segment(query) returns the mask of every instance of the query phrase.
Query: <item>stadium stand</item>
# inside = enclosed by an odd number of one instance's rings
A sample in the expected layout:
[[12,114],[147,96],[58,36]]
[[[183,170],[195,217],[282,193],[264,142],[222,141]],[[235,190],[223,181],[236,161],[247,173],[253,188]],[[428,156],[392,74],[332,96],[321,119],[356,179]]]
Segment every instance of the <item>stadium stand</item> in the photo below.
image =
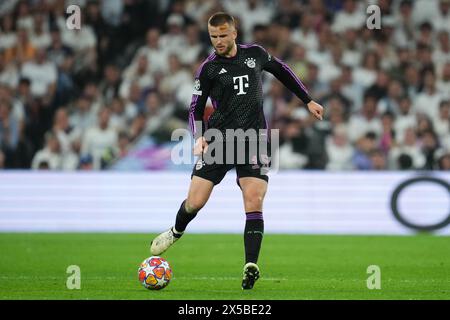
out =
[[[2,0],[0,6],[0,164],[1,169],[110,170],[131,155],[144,154],[147,159],[144,168],[164,168],[156,151],[170,146],[171,131],[186,127],[195,71],[211,50],[205,23],[213,12],[225,10],[237,17],[240,42],[261,44],[272,54],[286,61],[305,83],[312,97],[326,108],[325,121],[317,122],[303,109],[297,107],[301,102],[268,74],[264,81],[266,116],[271,128],[280,128],[280,168],[287,169],[365,170],[450,170],[450,0],[380,0],[376,1],[286,0],[271,1],[257,0],[103,0],[58,1],[54,0]],[[82,26],[80,30],[69,30],[66,26],[68,4],[78,4],[82,10]],[[366,6],[376,4],[381,8],[382,28],[371,30],[366,27]]]

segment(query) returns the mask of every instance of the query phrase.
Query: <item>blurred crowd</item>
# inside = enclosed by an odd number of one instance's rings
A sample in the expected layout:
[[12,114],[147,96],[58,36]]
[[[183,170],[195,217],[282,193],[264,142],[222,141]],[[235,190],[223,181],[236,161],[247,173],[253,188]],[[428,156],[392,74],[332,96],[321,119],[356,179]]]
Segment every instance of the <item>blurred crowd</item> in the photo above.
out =
[[[297,99],[267,72],[264,77],[264,110],[270,127],[280,129],[279,166],[286,169],[370,170],[450,170],[450,0],[389,0],[367,1],[345,0],[128,0],[1,0],[0,5],[0,168],[68,170],[104,169],[128,153],[141,136],[149,135],[159,143],[170,141],[172,130],[186,127],[195,71],[211,50],[206,27],[209,16],[216,11],[226,11],[236,17],[239,31],[238,43],[259,43],[273,55],[287,62],[305,84],[311,96],[325,107],[325,121],[315,121]],[[73,3],[81,8],[81,30],[71,30],[67,25],[67,7]],[[381,29],[368,29],[366,7],[377,3],[381,12]]]

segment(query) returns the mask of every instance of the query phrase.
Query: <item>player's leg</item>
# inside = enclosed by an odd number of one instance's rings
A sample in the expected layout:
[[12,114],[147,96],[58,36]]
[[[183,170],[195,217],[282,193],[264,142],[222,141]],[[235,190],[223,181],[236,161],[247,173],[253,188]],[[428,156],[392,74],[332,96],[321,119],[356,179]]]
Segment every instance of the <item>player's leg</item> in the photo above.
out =
[[264,229],[264,224],[262,211],[263,207],[263,202],[267,189],[267,181],[258,177],[241,177],[239,180],[239,184],[241,188],[244,202],[244,206],[246,214],[246,221],[244,233],[245,262],[242,286],[243,289],[250,289],[253,287],[254,283],[259,277],[259,269],[256,263],[257,263],[263,237]]
[[187,198],[182,203],[178,211],[176,218],[175,225],[168,230],[160,234],[152,241],[150,250],[152,255],[159,255],[166,251],[169,247],[181,237],[187,226],[196,216],[198,212],[207,202],[210,196],[214,186],[213,182],[197,176],[193,176],[190,185]]
[[257,263],[258,258],[264,231],[264,224],[262,210],[264,197],[267,190],[267,183],[265,180],[253,177],[243,177],[238,180],[241,187],[246,215],[246,221],[244,234],[245,256],[245,263]]
[[198,176],[193,176],[191,182],[187,198],[188,199],[184,200],[177,214],[174,229],[175,234],[182,234],[185,230],[188,224],[194,219],[201,208],[205,205],[208,200],[210,196],[214,186],[213,182]]
[[178,211],[176,218],[175,225],[168,230],[160,234],[152,241],[150,250],[153,255],[159,255],[164,252],[175,242],[181,237],[189,222],[193,220],[199,211],[207,202],[214,186],[220,183],[229,169],[227,165],[213,163],[211,164],[207,164],[201,159],[199,159],[193,169],[191,182],[188,193],[187,199],[183,201]]

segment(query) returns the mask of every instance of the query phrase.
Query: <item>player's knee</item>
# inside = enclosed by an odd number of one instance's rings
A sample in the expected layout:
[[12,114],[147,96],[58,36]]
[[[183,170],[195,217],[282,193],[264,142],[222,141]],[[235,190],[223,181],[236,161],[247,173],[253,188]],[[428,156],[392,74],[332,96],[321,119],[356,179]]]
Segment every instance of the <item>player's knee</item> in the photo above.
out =
[[187,199],[185,204],[185,208],[188,213],[196,213],[202,209],[206,202],[201,199],[197,198],[194,199]]
[[244,193],[244,200],[247,206],[254,207],[258,207],[262,206],[263,199],[263,195],[260,192],[256,191],[250,191]]

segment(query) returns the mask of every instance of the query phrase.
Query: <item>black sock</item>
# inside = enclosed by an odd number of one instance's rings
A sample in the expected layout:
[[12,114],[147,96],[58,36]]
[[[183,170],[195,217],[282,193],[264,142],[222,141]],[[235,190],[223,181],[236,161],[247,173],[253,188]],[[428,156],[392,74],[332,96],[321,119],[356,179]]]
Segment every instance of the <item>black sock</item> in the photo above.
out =
[[257,263],[264,231],[264,223],[262,213],[263,212],[257,211],[253,212],[246,212],[246,222],[244,234],[245,258],[245,262],[248,263],[248,262]]
[[[175,228],[176,231],[180,232],[184,232],[188,224],[196,217],[197,213],[198,212],[188,213],[185,208],[185,204],[186,200],[185,199],[181,205],[176,217]],[[176,233],[175,236],[177,236]]]

